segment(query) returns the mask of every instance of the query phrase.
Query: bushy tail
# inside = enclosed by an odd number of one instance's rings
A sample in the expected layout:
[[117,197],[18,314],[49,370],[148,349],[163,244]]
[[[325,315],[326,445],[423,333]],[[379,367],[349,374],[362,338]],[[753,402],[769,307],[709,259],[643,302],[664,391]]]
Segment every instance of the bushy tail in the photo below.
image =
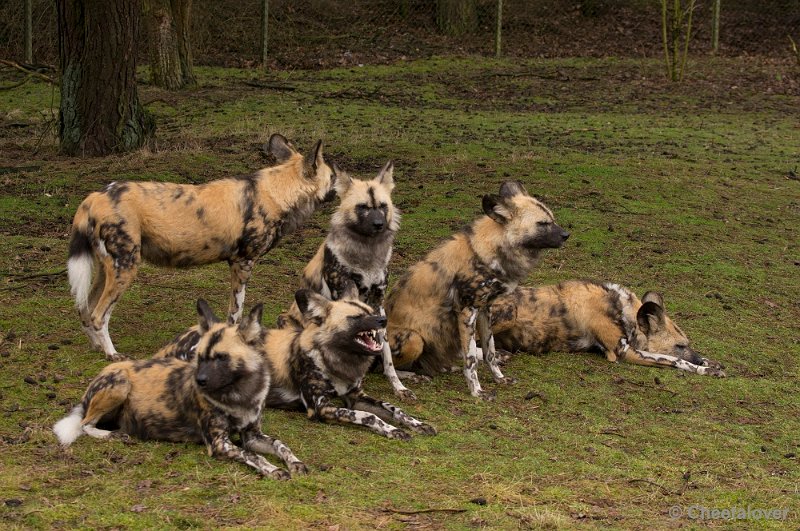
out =
[[67,265],[71,293],[75,300],[77,308],[84,313],[88,308],[88,299],[91,283],[94,264],[93,252],[91,242],[91,231],[87,214],[85,209],[80,207],[73,222]]
[[60,444],[65,447],[70,445],[84,432],[81,424],[84,414],[84,408],[82,404],[74,407],[69,415],[60,420],[53,426],[53,430],[58,439]]

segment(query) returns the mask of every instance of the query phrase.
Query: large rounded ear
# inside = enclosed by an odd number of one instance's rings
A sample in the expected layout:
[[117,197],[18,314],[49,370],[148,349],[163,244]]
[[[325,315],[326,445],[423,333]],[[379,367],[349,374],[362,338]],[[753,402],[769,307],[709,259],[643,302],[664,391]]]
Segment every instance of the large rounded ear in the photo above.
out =
[[505,181],[500,188],[500,196],[503,198],[510,198],[520,194],[525,195],[529,195],[524,187],[520,181]]
[[641,330],[645,335],[649,335],[661,329],[665,323],[665,313],[663,307],[652,301],[648,301],[641,306],[637,313],[637,322]]
[[314,177],[318,169],[324,165],[323,153],[322,146],[323,144],[320,138],[312,150],[305,158],[305,162],[306,166],[310,168],[311,172]]
[[391,193],[394,189],[393,168],[393,161],[388,161],[379,173],[376,179],[379,183],[383,186]]
[[246,342],[251,342],[259,338],[262,330],[261,322],[263,313],[263,304],[257,304],[246,318],[242,320],[239,326],[239,332],[240,334]]
[[505,204],[504,200],[499,196],[491,194],[483,195],[482,205],[484,213],[495,221],[500,224],[504,224],[511,219],[512,215],[510,211]]
[[300,289],[295,294],[295,301],[299,308],[305,319],[316,324],[321,324],[326,316],[331,303],[330,301],[321,295],[309,289]]
[[199,326],[205,333],[212,325],[221,322],[214,314],[213,311],[207,302],[203,298],[197,300],[197,309],[199,317]]
[[339,299],[353,300],[359,300],[359,292],[358,288],[354,282],[350,280],[347,280],[340,294]]
[[285,162],[296,152],[286,138],[279,134],[275,133],[270,138],[265,150],[273,155],[279,163]]
[[337,195],[341,198],[345,195],[350,188],[352,184],[352,178],[345,172],[337,168],[335,171],[336,179],[334,185]]
[[643,296],[641,300],[643,304],[647,302],[653,302],[660,306],[660,307],[665,308],[665,307],[662,295],[660,293],[653,291],[647,291]]

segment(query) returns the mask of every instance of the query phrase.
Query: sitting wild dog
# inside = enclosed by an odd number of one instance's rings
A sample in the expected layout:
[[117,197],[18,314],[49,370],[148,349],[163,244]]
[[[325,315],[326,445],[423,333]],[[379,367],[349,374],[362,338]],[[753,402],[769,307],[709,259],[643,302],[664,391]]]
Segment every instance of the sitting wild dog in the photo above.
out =
[[549,286],[520,288],[495,300],[490,309],[491,326],[497,346],[505,350],[544,353],[550,351],[584,351],[599,349],[612,362],[623,361],[643,365],[673,367],[696,373],[724,377],[723,367],[719,363],[702,357],[690,347],[687,335],[666,315],[662,296],[655,292],[646,292],[640,301],[629,289],[617,284],[572,280]]
[[483,202],[484,215],[429,253],[424,259],[413,266],[388,295],[386,305],[388,320],[388,337],[396,366],[409,367],[431,374],[448,369],[461,357],[470,394],[490,400],[494,395],[483,391],[477,377],[478,355],[475,338],[476,326],[480,336],[486,361],[496,382],[510,384],[513,380],[503,375],[495,358],[495,347],[489,326],[488,307],[497,296],[512,290],[525,278],[536,263],[543,248],[560,248],[570,234],[555,223],[553,215],[546,206],[529,195],[520,183],[509,181],[500,186],[500,195],[484,195]]
[[[247,177],[221,179],[198,185],[151,182],[113,182],[102,191],[90,194],[79,207],[74,217],[69,251],[68,276],[83,327],[94,347],[102,349],[109,359],[120,359],[110,337],[108,327],[114,305],[133,280],[142,258],[156,265],[183,267],[227,261],[231,268],[231,291],[228,320],[234,324],[241,316],[245,291],[255,260],[275,246],[281,238],[305,222],[323,200],[333,198],[335,171],[324,162],[321,140],[305,158],[281,135],[273,134],[267,147],[279,163]],[[99,267],[92,283],[92,273],[98,263]]]
[[[53,428],[61,444],[67,447],[83,433],[100,439],[119,434],[127,434],[143,439],[205,443],[210,456],[235,460],[252,467],[263,475],[278,479],[289,479],[289,473],[271,464],[258,453],[270,453],[281,458],[293,474],[307,473],[306,466],[280,441],[263,434],[260,427],[264,401],[270,389],[271,376],[263,345],[261,321],[262,305],[256,306],[240,325],[220,324],[205,302],[200,300],[197,307],[201,316],[192,362],[170,358],[118,362],[106,366],[90,384],[79,405]],[[231,434],[239,432],[243,448],[232,444]],[[119,428],[115,433],[97,426]]]
[[[375,178],[368,181],[354,180],[344,172],[338,172],[335,188],[342,202],[332,217],[329,234],[303,272],[302,287],[310,289],[332,300],[339,299],[347,283],[353,282],[358,289],[360,301],[372,306],[380,315],[385,315],[383,304],[388,278],[388,265],[391,257],[393,242],[400,223],[400,213],[392,204],[391,194],[394,188],[393,165],[389,161]],[[397,396],[411,400],[415,399],[413,393],[405,387],[397,376],[388,343],[384,341],[382,356],[383,369]],[[278,325],[281,329],[288,325],[303,326],[303,317],[295,302],[288,312],[279,317]]]
[[[271,384],[266,400],[268,406],[281,408],[304,409],[312,420],[360,425],[388,438],[408,440],[411,435],[389,423],[395,422],[417,433],[435,435],[436,429],[410,416],[394,405],[369,397],[362,389],[362,383],[367,370],[382,350],[382,330],[386,324],[386,318],[378,314],[369,306],[359,301],[357,289],[352,283],[342,292],[338,301],[332,301],[310,289],[300,289],[294,297],[306,324],[304,328],[292,326],[267,331],[263,339],[263,347],[269,360]],[[188,331],[159,352],[155,357],[173,357],[192,360],[201,336],[196,328]],[[341,397],[346,407],[337,407],[332,401]]]

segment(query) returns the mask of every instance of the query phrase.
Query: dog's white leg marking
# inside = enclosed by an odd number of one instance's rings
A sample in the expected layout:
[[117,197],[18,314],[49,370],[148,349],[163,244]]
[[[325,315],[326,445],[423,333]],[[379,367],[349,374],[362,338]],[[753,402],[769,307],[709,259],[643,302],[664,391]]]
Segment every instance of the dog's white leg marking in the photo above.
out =
[[225,457],[245,464],[255,469],[263,475],[271,477],[275,479],[288,479],[290,476],[286,471],[272,464],[260,455],[241,449],[226,438],[214,445],[216,451],[213,451],[216,457]]
[[67,265],[70,290],[75,300],[76,306],[81,314],[81,316],[88,312],[88,300],[91,284],[94,260],[90,254],[80,254],[69,259]]
[[477,320],[477,328],[480,335],[484,360],[491,370],[494,380],[499,383],[503,383],[507,384],[514,383],[515,379],[504,376],[497,362],[497,356],[494,338],[491,329],[488,313],[482,310],[478,313]]
[[83,432],[88,435],[94,438],[101,439],[107,439],[111,436],[112,432],[108,430],[99,429],[92,425],[87,424],[83,426]]
[[229,308],[228,323],[233,324],[239,321],[242,315],[245,296],[246,286],[252,273],[254,263],[253,259],[241,262],[233,262],[231,265],[231,298]]
[[100,330],[95,330],[96,337],[102,349],[106,355],[107,359],[112,360],[117,360],[121,358],[113,344],[109,332],[109,323],[115,304],[111,304],[103,317],[102,326]]
[[665,366],[670,366],[682,370],[702,375],[709,375],[721,377],[726,376],[723,371],[709,367],[694,364],[678,357],[669,355],[649,352],[636,349],[634,352],[640,359],[654,365]]
[[464,364],[463,371],[471,395],[477,397],[488,398],[482,389],[477,374],[477,365],[478,361],[477,352],[477,346],[475,338],[475,324],[477,316],[477,309],[471,308],[469,316],[464,324],[466,329],[465,331],[468,336],[466,349],[462,353]]
[[[382,356],[383,370],[384,375],[389,381],[392,387],[394,394],[402,399],[409,400],[416,400],[414,393],[403,385],[394,367],[392,354],[387,335],[386,329],[382,329],[379,333],[383,340]],[[382,305],[379,310],[382,317],[385,317],[385,310]]]
[[379,417],[385,417],[388,415],[402,425],[409,428],[418,433],[429,435],[435,435],[437,432],[434,427],[422,422],[402,411],[402,409],[390,403],[375,399],[361,392],[358,396],[353,396],[353,409],[366,411],[374,414]]
[[233,316],[233,321],[238,322],[242,316],[243,310],[244,301],[245,297],[246,285],[242,284],[237,292],[234,293],[234,298],[237,309]]
[[308,470],[305,464],[298,458],[293,453],[290,448],[281,441],[259,432],[252,431],[243,435],[245,448],[254,452],[263,453],[267,453],[279,457],[287,466],[290,472],[294,474],[306,474]]

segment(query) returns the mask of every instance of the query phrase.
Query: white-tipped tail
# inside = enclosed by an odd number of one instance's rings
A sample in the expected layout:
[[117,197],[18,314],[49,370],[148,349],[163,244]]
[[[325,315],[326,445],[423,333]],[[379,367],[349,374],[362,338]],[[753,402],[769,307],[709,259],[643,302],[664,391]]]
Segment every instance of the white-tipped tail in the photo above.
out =
[[84,409],[82,405],[78,405],[73,408],[69,415],[60,420],[53,426],[53,430],[58,439],[60,444],[65,447],[71,445],[83,432],[83,428],[81,424],[84,413]]
[[77,308],[82,311],[88,309],[88,299],[92,276],[93,266],[93,257],[89,254],[79,254],[68,259],[67,267],[70,290],[75,300]]

